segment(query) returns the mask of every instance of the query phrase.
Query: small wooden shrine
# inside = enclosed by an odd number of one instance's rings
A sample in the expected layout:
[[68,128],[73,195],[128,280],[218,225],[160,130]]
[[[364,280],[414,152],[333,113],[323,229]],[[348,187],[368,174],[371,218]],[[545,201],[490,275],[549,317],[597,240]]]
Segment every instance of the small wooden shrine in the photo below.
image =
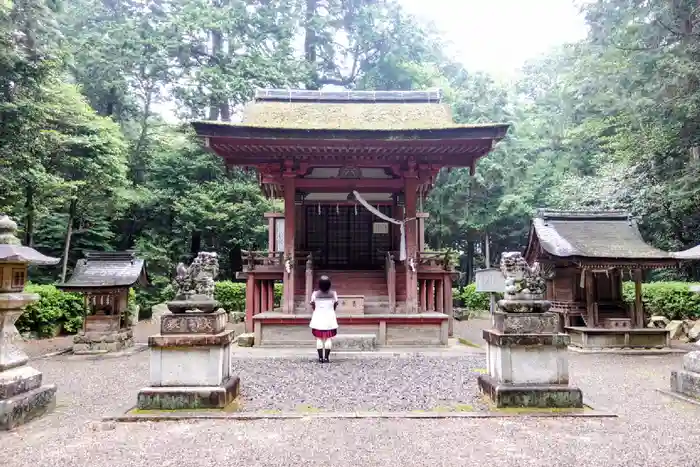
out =
[[[537,260],[549,273],[546,298],[552,302],[551,310],[560,313],[562,330],[570,334],[572,346],[586,349],[623,347],[636,348],[654,348],[671,346],[666,329],[646,328],[641,286],[644,269],[676,268],[679,261],[672,254],[649,245],[644,241],[633,218],[626,212],[549,211],[540,209],[532,221],[525,259],[531,263]],[[627,279],[635,282],[635,300],[633,304],[625,303],[623,296],[623,283]]]
[[83,259],[79,260],[70,279],[57,287],[66,291],[81,293],[84,297],[88,314],[84,319],[83,332],[74,337],[74,353],[117,351],[133,344],[131,325],[132,317],[128,314],[129,289],[137,285],[148,286],[149,282],[144,260],[137,258],[131,250],[123,252],[88,252]]
[[[340,296],[339,333],[373,335],[379,345],[446,345],[450,326],[454,267],[443,252],[425,252],[422,229],[426,215],[419,208],[441,168],[468,167],[473,174],[478,160],[490,152],[509,130],[507,124],[464,125],[454,124],[449,106],[441,101],[441,92],[258,90],[254,101],[243,110],[243,123],[199,122],[192,124],[205,146],[222,158],[227,165],[257,168],[261,189],[269,198],[284,198],[284,213],[268,213],[269,231],[268,250],[244,252],[244,271],[238,276],[246,280],[246,329],[255,328],[256,345],[294,345],[310,341],[308,300],[320,274],[328,274]],[[283,282],[283,295],[280,310],[273,309],[273,284]]]

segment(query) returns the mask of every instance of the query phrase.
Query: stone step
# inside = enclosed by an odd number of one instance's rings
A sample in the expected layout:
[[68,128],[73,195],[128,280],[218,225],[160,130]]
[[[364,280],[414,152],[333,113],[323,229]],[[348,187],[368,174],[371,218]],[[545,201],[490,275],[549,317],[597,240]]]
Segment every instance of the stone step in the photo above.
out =
[[336,351],[374,351],[377,347],[377,337],[373,334],[339,334],[332,340],[333,350]]

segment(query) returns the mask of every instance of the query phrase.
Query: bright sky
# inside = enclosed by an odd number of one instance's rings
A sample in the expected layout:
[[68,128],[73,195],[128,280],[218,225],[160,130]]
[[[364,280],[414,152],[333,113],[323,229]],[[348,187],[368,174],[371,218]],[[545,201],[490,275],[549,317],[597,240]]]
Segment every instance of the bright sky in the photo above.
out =
[[447,41],[454,45],[457,57],[470,69],[486,71],[504,78],[510,77],[527,60],[547,52],[554,46],[584,38],[587,32],[583,18],[573,0],[400,0],[410,12],[425,20],[432,21]]

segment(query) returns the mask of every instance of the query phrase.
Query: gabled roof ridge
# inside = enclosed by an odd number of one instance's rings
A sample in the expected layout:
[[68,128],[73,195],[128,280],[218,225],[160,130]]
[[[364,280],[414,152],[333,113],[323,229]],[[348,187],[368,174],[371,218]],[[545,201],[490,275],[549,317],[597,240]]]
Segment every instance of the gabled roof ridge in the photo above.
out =
[[367,91],[345,90],[317,90],[260,88],[255,90],[254,102],[288,102],[327,103],[414,103],[437,104],[441,103],[443,94],[441,89],[409,91]]
[[603,210],[552,210],[544,208],[537,208],[535,216],[537,218],[551,220],[624,220],[631,221],[633,216],[629,212],[620,210],[611,210],[607,211]]

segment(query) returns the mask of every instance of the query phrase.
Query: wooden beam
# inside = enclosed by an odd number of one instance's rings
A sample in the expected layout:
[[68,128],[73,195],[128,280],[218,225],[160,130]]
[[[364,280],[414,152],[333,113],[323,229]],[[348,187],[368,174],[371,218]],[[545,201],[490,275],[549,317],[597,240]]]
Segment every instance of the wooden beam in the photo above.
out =
[[644,321],[642,295],[642,269],[634,269],[635,292],[635,296],[634,315],[632,318],[632,327],[644,327]]
[[400,179],[314,179],[306,178],[296,180],[296,188],[305,191],[330,192],[339,192],[357,190],[377,190],[380,192],[396,192],[404,189],[404,182]]

